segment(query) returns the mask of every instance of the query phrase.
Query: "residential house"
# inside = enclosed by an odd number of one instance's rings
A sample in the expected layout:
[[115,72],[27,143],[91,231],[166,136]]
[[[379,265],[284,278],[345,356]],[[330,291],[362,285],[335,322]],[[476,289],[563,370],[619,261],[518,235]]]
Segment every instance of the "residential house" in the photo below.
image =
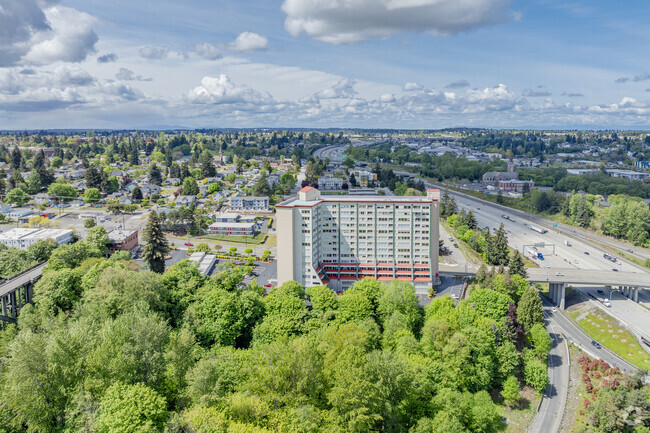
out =
[[230,199],[230,207],[232,210],[253,211],[265,211],[269,210],[269,197],[257,197],[253,196],[249,197],[244,197],[238,196]]
[[181,206],[183,205],[187,207],[197,203],[197,199],[195,195],[180,195],[176,198],[175,202],[177,206]]

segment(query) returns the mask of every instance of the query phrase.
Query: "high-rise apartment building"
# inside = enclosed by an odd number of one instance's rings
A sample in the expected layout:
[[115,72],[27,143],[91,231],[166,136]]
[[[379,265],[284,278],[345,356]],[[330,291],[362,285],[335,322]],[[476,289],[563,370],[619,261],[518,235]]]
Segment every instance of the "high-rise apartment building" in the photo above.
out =
[[416,288],[428,288],[439,283],[438,266],[439,226],[439,190],[429,190],[426,196],[322,196],[316,188],[305,187],[293,198],[276,205],[278,238],[278,285],[293,279],[306,287],[324,284],[335,290],[345,290],[357,280],[367,277],[371,277],[381,281],[400,280],[412,282]]

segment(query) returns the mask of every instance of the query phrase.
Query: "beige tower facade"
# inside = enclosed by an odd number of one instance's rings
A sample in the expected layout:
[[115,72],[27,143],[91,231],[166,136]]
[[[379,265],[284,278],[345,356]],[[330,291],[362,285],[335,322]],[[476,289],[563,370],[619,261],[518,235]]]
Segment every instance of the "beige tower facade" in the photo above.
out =
[[416,288],[424,289],[439,284],[438,263],[439,216],[440,190],[429,190],[426,196],[413,197],[393,196],[322,196],[316,188],[306,187],[299,191],[298,196],[276,205],[277,216],[278,284],[291,280],[295,280],[306,287],[325,284],[334,290],[344,290],[358,280],[369,277],[385,282],[395,279],[412,282]]

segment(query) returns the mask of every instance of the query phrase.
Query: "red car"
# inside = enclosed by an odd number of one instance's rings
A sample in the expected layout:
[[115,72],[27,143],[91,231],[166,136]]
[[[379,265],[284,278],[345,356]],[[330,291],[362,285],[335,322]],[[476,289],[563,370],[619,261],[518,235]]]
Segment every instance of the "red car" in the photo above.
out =
[[189,247],[193,246],[193,243],[189,242],[184,243],[185,246],[191,246]]
[[264,287],[267,288],[271,288],[274,286],[270,284],[264,284]]

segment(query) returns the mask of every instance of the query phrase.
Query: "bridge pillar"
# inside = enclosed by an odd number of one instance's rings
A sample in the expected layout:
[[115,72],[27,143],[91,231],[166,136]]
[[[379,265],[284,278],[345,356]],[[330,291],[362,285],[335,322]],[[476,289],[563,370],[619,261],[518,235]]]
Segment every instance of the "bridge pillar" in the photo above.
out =
[[633,287],[633,298],[632,296],[633,301],[638,303],[639,287],[637,286],[635,287]]
[[7,316],[7,296],[2,296],[1,301],[1,313],[3,316]]
[[552,302],[555,303],[555,286],[553,283],[549,283],[549,297]]
[[17,306],[16,297],[16,293],[15,291],[9,294],[11,306],[11,315],[15,320],[17,317]]
[[558,285],[559,292],[559,304],[558,304],[560,309],[563,310],[565,309],[565,285],[566,284],[562,283]]

